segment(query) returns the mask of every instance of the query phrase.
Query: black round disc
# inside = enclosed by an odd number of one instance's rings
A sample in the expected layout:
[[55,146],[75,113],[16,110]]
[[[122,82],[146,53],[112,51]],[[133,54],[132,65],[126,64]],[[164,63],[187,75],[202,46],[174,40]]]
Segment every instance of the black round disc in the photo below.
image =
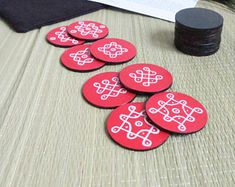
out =
[[194,45],[192,46],[203,45],[207,45],[216,44],[220,43],[221,39],[221,36],[219,35],[210,36],[204,37],[204,38],[191,35],[183,35],[179,33],[176,30],[175,33],[175,39],[178,41],[180,41],[188,45]]
[[206,56],[211,55],[217,52],[219,48],[219,45],[212,46],[208,47],[199,46],[195,47],[196,46],[191,46],[183,44],[176,40],[173,42],[175,43],[175,47],[182,52],[186,54],[197,56]]
[[209,30],[213,30],[223,26],[223,18],[221,15],[214,11],[202,8],[187,8],[189,9],[184,9],[178,12],[175,17],[177,25],[177,27],[181,27],[185,29],[202,31]]

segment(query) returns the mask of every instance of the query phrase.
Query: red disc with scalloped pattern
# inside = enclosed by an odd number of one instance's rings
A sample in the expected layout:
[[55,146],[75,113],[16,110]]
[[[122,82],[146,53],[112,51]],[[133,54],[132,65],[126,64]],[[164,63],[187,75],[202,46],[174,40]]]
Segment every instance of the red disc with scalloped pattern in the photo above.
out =
[[107,26],[98,22],[90,21],[77,21],[69,25],[67,29],[68,29],[69,34],[76,38],[84,40],[97,40],[103,38],[107,36],[109,31],[108,30]]
[[139,64],[135,64],[128,66],[120,71],[119,78],[121,83],[127,88],[136,92],[141,93],[151,93],[160,92],[165,90],[169,88],[172,84],[173,79],[172,78],[171,74],[165,69],[159,66],[152,64],[141,64],[137,63]]
[[68,36],[66,26],[62,26],[51,30],[47,35],[47,41],[52,44],[58,46],[65,47],[69,47],[82,44],[86,41],[82,40],[78,40],[72,37]]
[[186,134],[196,132],[202,129],[206,124],[208,120],[208,116],[206,110],[200,102],[189,96],[181,93],[175,92],[162,92],[154,95],[147,101],[146,106],[146,112],[150,119],[158,126],[168,131],[176,133]]
[[126,62],[132,59],[136,56],[136,49],[134,45],[129,42],[125,40],[114,38],[104,38],[106,39],[99,40],[93,43],[91,46],[90,51],[91,49],[91,54],[96,58],[102,61],[109,63],[121,63]]
[[76,71],[89,71],[97,69],[102,67],[106,64],[94,58],[90,55],[90,48],[89,50],[90,45],[88,44],[82,44],[84,45],[79,45],[68,49],[62,54],[61,59],[62,64],[69,69]]
[[131,101],[135,98],[136,94],[132,93],[128,91],[123,87],[120,84],[117,72],[104,72],[106,73],[101,73],[96,75],[92,77],[84,84],[82,89],[82,93],[84,97],[87,101],[95,106],[102,108],[114,108],[121,105],[125,104]]
[[106,127],[108,132],[110,136],[115,142],[124,147],[135,150],[149,150],[155,148],[159,146],[165,142],[170,135],[166,132],[162,131],[153,125],[148,118],[145,112],[144,106],[144,102],[135,102],[133,103],[129,103],[119,107],[112,111],[108,118]]

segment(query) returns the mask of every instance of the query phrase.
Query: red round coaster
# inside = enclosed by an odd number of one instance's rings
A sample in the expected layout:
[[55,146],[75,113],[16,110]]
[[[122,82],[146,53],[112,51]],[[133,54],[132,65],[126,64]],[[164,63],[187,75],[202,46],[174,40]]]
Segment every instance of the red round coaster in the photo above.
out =
[[93,43],[90,49],[91,50],[91,54],[96,58],[106,62],[113,63],[119,63],[126,62],[130,60],[136,56],[136,49],[134,45],[127,41],[121,39],[113,38],[107,38],[94,42],[96,43]]
[[139,92],[147,93],[151,93],[163,91],[169,88],[172,84],[172,77],[170,73],[165,69],[159,66],[151,64],[134,64],[127,67],[122,70],[121,71],[119,75],[120,82],[127,88],[134,91]]
[[112,139],[117,143],[124,147],[135,150],[149,150],[155,148],[159,146],[165,142],[169,136],[169,134],[165,132],[161,131],[156,127],[149,121],[145,112],[144,106],[144,102],[137,102],[133,103],[129,103],[119,107],[112,111],[108,118],[107,123],[107,130]]
[[186,134],[196,132],[202,129],[206,124],[208,120],[208,116],[206,111],[202,104],[193,98],[187,95],[181,93],[175,92],[164,92],[157,94],[153,95],[146,103],[146,112],[150,119],[160,127],[171,132]]
[[90,51],[89,49],[90,45],[88,44],[84,44],[82,45],[76,46],[68,49],[62,54],[61,59],[62,64],[69,69],[77,71],[88,71],[97,69],[102,67],[106,64],[94,58],[90,55]]
[[77,45],[82,44],[86,41],[80,40],[78,40],[69,36],[68,36],[66,28],[66,26],[62,26],[51,30],[47,35],[47,39],[49,43],[59,46],[66,47],[74,46]]
[[107,36],[108,34],[108,30],[107,26],[97,22],[91,21],[77,21],[69,25],[67,29],[68,29],[69,34],[76,38],[86,40],[95,40],[103,38]]
[[104,73],[98,74],[89,79],[83,86],[82,91],[82,93],[85,99],[90,103],[98,107],[105,108],[114,108],[121,105],[125,104],[131,101],[135,98],[136,95],[132,93],[127,91],[124,87],[121,86],[119,82],[118,73],[116,72],[106,72]]

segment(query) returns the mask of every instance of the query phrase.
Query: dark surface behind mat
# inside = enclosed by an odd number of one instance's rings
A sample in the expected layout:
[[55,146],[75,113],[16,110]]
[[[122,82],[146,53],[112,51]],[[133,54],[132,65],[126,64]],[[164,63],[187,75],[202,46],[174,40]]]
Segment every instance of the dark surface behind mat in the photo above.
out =
[[[20,32],[26,32],[37,28],[73,18],[82,15],[92,12],[105,7],[105,6],[98,3],[92,2],[85,0],[36,0],[0,0],[0,17],[3,17],[9,25],[13,27],[15,31]],[[233,10],[235,10],[235,0],[208,0],[212,2],[214,1],[222,3],[229,7]]]
[[73,18],[82,15],[92,12],[105,7],[105,6],[98,3],[90,2],[86,0],[27,0],[0,0],[0,16],[4,18],[8,24],[12,26],[17,32],[26,32],[42,26],[51,24]]

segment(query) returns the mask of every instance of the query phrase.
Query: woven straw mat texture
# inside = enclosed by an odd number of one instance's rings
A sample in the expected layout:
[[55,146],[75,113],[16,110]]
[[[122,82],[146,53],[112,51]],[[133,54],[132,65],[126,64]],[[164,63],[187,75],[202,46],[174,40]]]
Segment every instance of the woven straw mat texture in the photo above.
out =
[[[235,16],[233,12],[220,5],[200,0],[197,6],[212,9],[223,15],[224,23],[221,48],[215,55],[204,57],[195,57],[184,54],[176,50],[173,44],[174,32],[174,24],[150,17],[111,8],[102,10],[67,21],[49,26],[23,34],[15,33],[2,19],[0,23],[0,180],[0,187],[135,187],[143,187],[220,186],[235,186],[235,62],[234,58],[235,46]],[[138,54],[129,64],[141,62],[157,64],[166,68],[171,72],[174,78],[174,83],[170,90],[184,93],[190,95],[200,101],[208,111],[209,121],[206,127],[200,132],[185,136],[172,135],[165,144],[158,148],[147,152],[138,152],[125,149],[115,144],[108,136],[105,130],[105,121],[111,110],[100,109],[87,104],[82,97],[81,88],[84,82],[90,77],[98,73],[109,71],[119,71],[128,64],[106,66],[96,71],[87,73],[78,73],[70,71],[61,66],[59,59],[65,49],[52,46],[46,42],[45,37],[49,30],[58,26],[67,25],[76,20],[93,20],[106,24],[110,30],[109,37],[122,38],[132,42],[137,48]],[[138,96],[134,101],[145,101],[148,97]]]

